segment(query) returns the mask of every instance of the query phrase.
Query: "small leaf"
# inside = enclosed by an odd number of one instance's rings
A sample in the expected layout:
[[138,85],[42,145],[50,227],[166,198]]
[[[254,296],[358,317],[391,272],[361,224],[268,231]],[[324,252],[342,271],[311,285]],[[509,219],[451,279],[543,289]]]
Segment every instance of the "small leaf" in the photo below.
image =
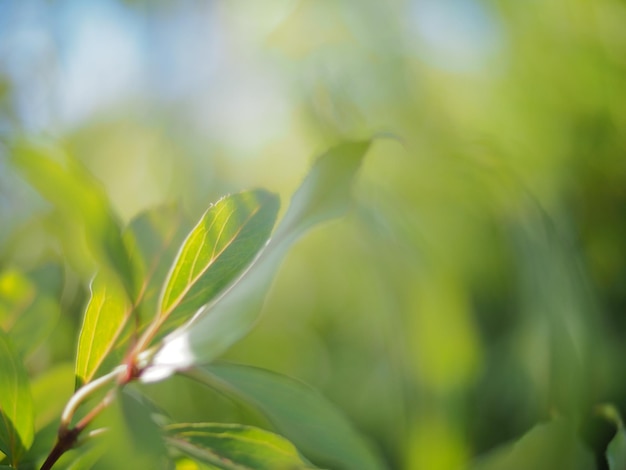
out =
[[168,443],[182,452],[204,463],[212,465],[220,469],[231,470],[292,470],[313,468],[302,460],[296,448],[287,440],[273,433],[249,426],[233,424],[195,423],[193,424],[174,424],[166,427]]
[[225,197],[212,206],[203,216],[184,242],[170,272],[160,301],[159,312],[160,321],[163,322],[169,318],[171,323],[184,321],[209,301],[235,278],[254,258],[267,241],[273,227],[279,206],[278,197],[264,190],[255,190],[236,194]]
[[11,464],[16,467],[21,457],[32,444],[34,435],[34,425],[33,406],[28,377],[23,365],[7,335],[0,330],[0,377],[2,381],[0,388],[0,451],[7,455]]
[[229,364],[220,364],[201,368],[197,366],[184,374],[224,392],[233,393],[254,406],[264,414],[282,435],[286,436],[310,459],[328,467],[361,470],[385,468],[380,460],[368,446],[341,412],[315,390],[300,381],[278,374],[258,368]]
[[76,378],[79,385],[87,383],[92,379],[100,366],[115,344],[117,339],[121,333],[132,310],[131,306],[122,287],[112,277],[108,277],[101,271],[94,278],[90,286],[91,296],[85,314],[79,337],[76,364]]
[[502,447],[491,452],[486,456],[479,459],[468,468],[472,470],[526,470],[530,469],[543,470],[563,469],[574,470],[596,470],[594,457],[588,449],[584,447],[578,438],[575,430],[571,423],[564,419],[557,419],[549,423],[537,425],[513,444]]
[[[76,161],[63,154],[59,150],[25,143],[20,143],[12,147],[12,162],[45,199],[49,201],[67,216],[83,226],[93,255],[99,263],[110,267],[119,277],[129,295],[135,290],[131,262],[122,240],[119,222],[110,206],[105,193],[93,177]],[[54,159],[60,156],[65,162],[65,166]]]
[[369,145],[366,141],[340,145],[330,150],[317,161],[293,197],[289,209],[268,244],[251,266],[212,303],[204,307],[184,326],[165,338],[162,346],[158,349],[141,379],[145,381],[153,381],[163,379],[175,371],[197,364],[206,364],[213,360],[246,334],[255,323],[272,280],[291,244],[311,226],[342,214],[349,205],[351,183]]

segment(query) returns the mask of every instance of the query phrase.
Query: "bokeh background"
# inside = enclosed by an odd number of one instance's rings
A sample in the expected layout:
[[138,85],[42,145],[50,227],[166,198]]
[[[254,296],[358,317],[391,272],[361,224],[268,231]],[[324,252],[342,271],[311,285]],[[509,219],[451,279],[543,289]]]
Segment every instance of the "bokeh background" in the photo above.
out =
[[[261,186],[281,194],[284,207],[315,157],[336,142],[377,136],[355,187],[355,201],[348,217],[315,230],[293,249],[277,277],[257,329],[228,353],[226,359],[276,370],[306,380],[339,405],[393,469],[455,469],[553,416],[577,416],[582,438],[600,455],[613,431],[592,413],[595,404],[609,402],[626,412],[626,119],[626,4],[621,0],[386,0],[264,0],[260,1],[162,0],[2,0],[0,12],[0,267],[28,272],[58,270],[61,311],[50,342],[28,355],[28,366],[35,379],[55,370],[70,371],[93,263],[79,234],[8,164],[6,144],[18,138],[57,144],[82,162],[101,183],[125,223],[142,210],[164,203],[178,203],[191,221],[223,193]],[[186,419],[253,420],[241,407],[217,395],[173,382],[151,390],[176,415]]]

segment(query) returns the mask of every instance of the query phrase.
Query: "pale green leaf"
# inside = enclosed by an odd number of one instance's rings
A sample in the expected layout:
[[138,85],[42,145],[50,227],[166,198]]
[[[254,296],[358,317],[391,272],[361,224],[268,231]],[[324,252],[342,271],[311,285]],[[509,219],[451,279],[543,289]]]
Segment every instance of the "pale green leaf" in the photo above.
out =
[[610,470],[626,470],[626,433],[623,429],[619,429],[614,437],[609,444],[606,451],[606,456]]
[[279,207],[278,197],[264,190],[255,190],[231,195],[221,199],[206,212],[185,240],[171,269],[160,301],[159,312],[160,321],[164,322],[169,319],[172,325],[180,324],[213,298],[219,292],[225,288],[251,262],[267,241],[273,227]]
[[479,459],[468,468],[472,470],[529,470],[552,470],[557,469],[580,470],[596,470],[595,460],[592,453],[582,445],[571,422],[565,419],[557,419],[549,423],[537,425],[513,444],[495,450],[486,456]]
[[311,460],[327,467],[359,470],[378,469],[384,468],[383,464],[341,412],[337,408],[314,389],[297,380],[265,370],[253,367],[229,364],[217,364],[206,367],[189,369],[185,374],[223,392],[234,394],[255,407],[265,415],[281,434],[287,437]]
[[166,427],[168,443],[180,451],[204,463],[212,465],[220,469],[229,470],[293,470],[313,468],[301,458],[296,448],[287,440],[273,433],[255,427],[233,424],[194,423],[192,424],[175,424]]
[[0,451],[7,455],[11,464],[15,466],[25,452],[32,445],[34,434],[34,421],[33,404],[28,377],[23,365],[8,336],[0,330],[0,377],[2,382],[0,388]]
[[119,222],[110,206],[105,193],[96,180],[75,160],[70,158],[58,149],[22,142],[12,147],[12,162],[41,195],[68,217],[84,228],[94,258],[102,265],[111,268],[120,279],[129,295],[135,290],[131,263],[122,239]]
[[123,289],[113,277],[108,277],[102,272],[96,275],[90,286],[91,296],[85,314],[79,337],[76,362],[76,377],[78,385],[89,382],[94,376],[100,366],[114,346],[117,339],[121,333],[132,311],[132,307]]
[[619,411],[615,405],[609,403],[596,406],[596,412],[607,420],[614,424],[617,430],[615,435],[608,445],[605,452],[609,470],[626,470],[626,431],[624,428],[624,423]]
[[350,199],[351,184],[370,143],[364,142],[339,145],[330,150],[317,161],[293,197],[289,209],[266,247],[255,261],[240,278],[210,304],[197,313],[191,321],[165,338],[163,345],[157,351],[143,377],[146,381],[163,379],[175,371],[196,364],[209,363],[240,339],[251,329],[257,319],[270,284],[282,260],[292,243],[312,225],[340,215],[347,209]]

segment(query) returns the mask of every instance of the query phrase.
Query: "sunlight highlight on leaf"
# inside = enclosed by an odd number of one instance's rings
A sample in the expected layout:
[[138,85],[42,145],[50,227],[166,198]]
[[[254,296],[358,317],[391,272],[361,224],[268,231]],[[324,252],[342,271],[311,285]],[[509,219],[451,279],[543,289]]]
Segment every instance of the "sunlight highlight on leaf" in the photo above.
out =
[[167,320],[170,326],[175,326],[186,320],[225,287],[250,263],[265,244],[273,227],[279,205],[278,197],[264,190],[254,190],[224,197],[208,210],[188,236],[180,250],[168,277],[161,299],[159,311],[161,324]]
[[103,273],[99,273],[93,280],[90,287],[91,295],[85,314],[79,338],[76,362],[76,374],[77,384],[84,384],[90,381],[108,354],[112,349],[117,339],[121,333],[131,312],[131,305],[127,299],[124,291],[112,277],[108,277]]
[[[341,215],[349,207],[352,181],[369,146],[369,142],[355,142],[336,146],[320,157],[292,198],[291,204],[268,244],[255,261],[237,280],[212,303],[206,306],[194,316],[190,322],[167,337],[142,376],[143,381],[153,381],[163,379],[178,370],[197,364],[209,363],[247,333],[256,321],[273,278],[290,246],[308,229],[314,225]],[[196,269],[191,256],[191,265],[180,270],[184,276]]]
[[288,441],[282,437],[270,432],[254,427],[235,424],[193,423],[191,424],[176,424],[167,426],[167,442],[180,451],[204,463],[216,466],[226,470],[293,470],[315,468],[302,460],[296,448]]

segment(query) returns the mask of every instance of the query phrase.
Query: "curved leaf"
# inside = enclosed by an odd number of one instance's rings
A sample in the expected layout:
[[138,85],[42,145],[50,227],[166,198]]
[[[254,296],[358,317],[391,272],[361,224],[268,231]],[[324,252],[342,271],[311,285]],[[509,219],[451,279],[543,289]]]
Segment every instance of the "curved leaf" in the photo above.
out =
[[[98,182],[76,161],[57,149],[20,142],[12,148],[12,162],[41,195],[66,215],[85,228],[85,233],[94,257],[99,263],[109,267],[117,274],[129,296],[135,290],[131,262],[121,237],[121,231],[119,222],[108,202],[108,198]],[[59,156],[65,164],[55,161]]]
[[289,209],[268,244],[255,261],[237,280],[212,303],[207,305],[194,316],[191,321],[165,338],[142,377],[144,381],[161,380],[177,370],[181,370],[195,364],[209,363],[246,334],[255,323],[272,280],[291,244],[311,226],[339,215],[345,211],[349,204],[351,183],[369,146],[369,141],[339,145],[330,150],[317,161],[293,197]]
[[184,242],[172,267],[160,300],[159,315],[161,323],[169,319],[170,323],[187,319],[225,287],[248,265],[266,243],[274,224],[279,206],[278,197],[264,190],[255,190],[231,195],[221,199],[206,212]]
[[211,366],[194,368],[184,373],[192,378],[224,392],[233,393],[260,410],[274,425],[278,431],[289,439],[308,457],[315,462],[333,468],[363,470],[384,468],[383,464],[341,412],[313,388],[297,380],[259,368],[230,364],[217,364]]
[[115,344],[125,325],[132,311],[132,307],[122,287],[112,278],[108,278],[102,273],[97,273],[90,286],[91,296],[85,314],[79,337],[76,362],[76,374],[77,384],[81,385],[91,380],[104,360]]
[[0,451],[7,455],[11,464],[16,466],[21,457],[32,444],[34,435],[34,420],[33,405],[27,373],[10,340],[4,332],[0,331],[0,377],[2,381],[0,388]]
[[576,430],[570,422],[564,419],[558,419],[548,423],[537,425],[513,444],[497,449],[470,466],[470,470],[525,470],[529,469],[546,470],[560,469],[583,470],[596,470],[595,460],[591,452],[583,446],[576,434]]
[[619,429],[614,437],[609,444],[606,451],[606,457],[608,462],[609,470],[626,470],[626,433],[623,429]]
[[605,453],[609,470],[626,470],[626,432],[623,420],[618,409],[612,404],[600,404],[596,408],[597,413],[608,421],[614,424],[616,428],[616,434],[608,445]]
[[216,466],[218,468],[228,470],[293,470],[313,468],[302,460],[296,448],[287,440],[273,433],[255,427],[232,424],[194,423],[192,424],[174,424],[166,427],[168,443],[182,452],[204,463]]

